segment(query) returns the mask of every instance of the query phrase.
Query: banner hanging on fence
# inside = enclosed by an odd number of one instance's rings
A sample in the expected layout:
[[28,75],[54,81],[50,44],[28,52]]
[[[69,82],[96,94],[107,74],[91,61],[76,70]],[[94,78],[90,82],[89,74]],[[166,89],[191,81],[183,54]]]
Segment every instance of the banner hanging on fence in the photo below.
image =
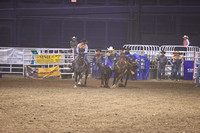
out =
[[60,76],[60,73],[59,66],[57,66],[49,68],[38,68],[27,66],[26,65],[25,74],[27,77],[35,78],[39,78],[37,77],[41,78],[54,77]]
[[23,64],[23,50],[21,49],[17,49],[9,48],[7,49],[0,49],[0,64]]
[[53,54],[51,55],[36,55],[36,63],[61,63],[61,61],[62,55],[57,54]]
[[45,68],[39,68],[38,71],[38,77],[49,77],[60,76],[59,66],[55,66],[57,67]]

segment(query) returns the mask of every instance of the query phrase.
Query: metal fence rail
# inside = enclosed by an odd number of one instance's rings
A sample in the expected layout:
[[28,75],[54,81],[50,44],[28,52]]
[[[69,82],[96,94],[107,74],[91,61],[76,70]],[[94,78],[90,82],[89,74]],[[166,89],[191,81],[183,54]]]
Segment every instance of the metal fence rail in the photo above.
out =
[[[57,65],[61,66],[60,67],[60,71],[61,75],[71,75],[73,79],[73,73],[69,72],[70,67],[72,64],[72,60],[74,60],[74,53],[73,49],[69,48],[20,48],[16,47],[12,48],[8,47],[0,47],[0,58],[1,56],[0,65],[0,73],[9,73],[20,74],[24,74],[24,66],[40,67],[45,68],[53,67]],[[59,63],[37,63],[36,60],[36,55],[49,55],[52,54],[58,54],[62,55],[61,62]]]
[[[131,53],[132,54],[147,55],[150,61],[150,71],[156,72],[153,70],[158,70],[159,65],[156,65],[155,60],[160,54],[160,53],[163,49],[166,53],[165,55],[166,55],[168,59],[168,63],[166,67],[166,76],[168,76],[168,78],[171,74],[171,69],[172,67],[169,62],[170,58],[173,56],[173,52],[176,51],[178,51],[182,53],[182,55],[181,55],[184,59],[185,60],[189,60],[194,61],[194,64],[200,57],[200,48],[196,46],[188,46],[186,47],[178,45],[164,45],[160,46],[156,45],[139,45],[127,44],[122,47],[127,48],[129,48]],[[197,66],[195,64],[194,66],[194,73],[193,75],[195,78],[197,70]],[[184,73],[184,65],[181,69],[181,74],[183,77]],[[196,61],[195,59],[196,57]],[[158,78],[158,75],[157,76]]]
[[[33,48],[13,47],[0,47],[0,73],[9,73],[24,74],[24,66],[28,65],[30,66],[47,67],[47,68],[59,65],[61,74],[70,74],[73,78],[73,73],[69,72],[70,67],[72,64],[72,60],[74,60],[74,56],[75,54],[73,49],[69,48]],[[194,65],[197,61],[200,61],[200,51],[199,47],[195,46],[191,46],[185,47],[178,45],[164,45],[160,46],[156,45],[138,45],[126,44],[122,47],[125,48],[129,48],[131,54],[147,55],[147,56],[150,61],[150,70],[156,71],[158,66],[157,64],[156,66],[155,60],[160,54],[161,50],[163,50],[167,53],[165,55],[167,56],[168,60],[173,56],[173,52],[176,51],[180,51],[184,60],[189,60],[194,61]],[[62,56],[61,63],[41,63],[43,64],[36,63],[36,54],[33,54],[34,49],[37,53],[39,55],[57,54],[61,54]],[[88,57],[90,61],[91,64],[96,53],[96,49],[89,49],[88,53]],[[171,75],[171,68],[172,66],[168,63],[167,67],[166,68],[166,75],[169,76]],[[101,55],[102,53],[105,59],[106,56],[106,52],[109,50],[101,50]],[[197,70],[197,66],[195,64],[194,66],[194,75],[193,73],[194,78],[195,78]],[[184,67],[182,67],[181,75],[183,76],[184,74]],[[119,49],[114,51],[119,52]],[[7,58],[2,58],[2,57],[6,57]],[[19,54],[14,54],[17,53]]]

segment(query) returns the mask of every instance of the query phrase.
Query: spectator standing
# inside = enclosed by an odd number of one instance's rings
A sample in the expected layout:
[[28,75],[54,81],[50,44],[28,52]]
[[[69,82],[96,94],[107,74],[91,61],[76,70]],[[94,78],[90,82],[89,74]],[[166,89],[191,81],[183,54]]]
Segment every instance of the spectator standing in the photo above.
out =
[[73,36],[71,41],[70,42],[70,47],[76,49],[76,48],[78,44],[77,38],[74,36]]
[[187,47],[188,46],[190,45],[189,38],[187,35],[184,35],[183,38],[184,39],[183,42],[183,46]]
[[176,51],[174,53],[174,57],[173,55],[170,59],[170,63],[172,66],[172,71],[171,78],[172,80],[176,79],[178,82],[180,80],[181,72],[181,66],[183,66],[183,60],[181,56],[180,57],[180,52]]
[[[73,36],[71,41],[70,42],[70,47],[73,49],[74,53],[74,58],[75,56],[76,53],[77,55],[76,50],[78,44],[77,37]],[[68,58],[70,58],[69,56]]]
[[196,87],[199,87],[199,83],[200,71],[200,62],[198,62],[195,64],[199,67],[198,68],[196,76],[196,80],[195,78],[196,82]]
[[97,49],[96,52],[97,52],[94,57],[94,61],[93,59],[94,63],[93,62],[94,70],[94,75],[96,79],[97,77],[97,70],[98,72],[99,79],[101,76],[101,68],[103,65],[103,56],[100,52],[102,51],[99,49]]
[[165,55],[166,52],[164,50],[160,52],[162,53],[161,54],[156,60],[156,62],[159,61],[159,67],[158,72],[159,74],[158,75],[160,80],[163,79],[165,79],[165,68],[168,61],[167,57]]
[[114,49],[111,45],[108,49],[107,47],[108,52],[106,54],[106,58],[105,65],[107,65],[108,61],[109,59],[112,64],[111,69],[114,70],[114,66],[119,56],[114,50]]

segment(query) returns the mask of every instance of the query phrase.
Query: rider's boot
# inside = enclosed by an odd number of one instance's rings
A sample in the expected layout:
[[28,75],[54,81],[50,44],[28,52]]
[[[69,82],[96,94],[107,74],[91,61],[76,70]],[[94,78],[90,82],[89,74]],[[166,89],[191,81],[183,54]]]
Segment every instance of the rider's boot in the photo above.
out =
[[90,67],[88,63],[87,66],[88,73],[91,73]]
[[70,72],[74,72],[74,67],[72,66],[70,70]]

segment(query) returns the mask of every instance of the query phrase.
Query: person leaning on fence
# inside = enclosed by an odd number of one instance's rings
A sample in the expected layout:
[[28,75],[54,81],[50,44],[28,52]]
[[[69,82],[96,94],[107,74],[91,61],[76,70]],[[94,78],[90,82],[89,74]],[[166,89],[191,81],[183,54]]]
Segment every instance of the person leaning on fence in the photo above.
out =
[[[74,54],[74,58],[75,57],[77,45],[78,45],[77,37],[73,36],[71,41],[70,42],[70,46],[73,50]],[[69,55],[67,58],[71,58]],[[68,52],[71,53],[71,52],[72,51]],[[70,63],[69,60],[68,63]]]
[[190,45],[189,38],[187,35],[184,35],[183,38],[184,39],[183,42],[183,46],[187,47],[188,46]]
[[171,57],[170,60],[170,64],[172,65],[172,69],[171,78],[172,80],[176,79],[178,82],[180,80],[181,72],[181,66],[183,66],[183,59],[180,55],[180,52],[176,51],[173,53],[175,55]]
[[102,61],[104,61],[103,56],[100,52],[102,51],[99,49],[97,49],[96,52],[97,52],[94,56],[94,61],[93,59],[94,63],[93,62],[94,70],[95,71],[94,74],[95,78],[97,78],[97,69],[99,74],[98,76],[101,77],[101,67],[102,67],[104,62]]
[[72,49],[73,47],[75,51],[78,44],[77,37],[73,36],[71,41],[70,42],[70,46]]
[[107,47],[108,52],[106,54],[106,59],[105,63],[107,66],[108,60],[109,59],[112,64],[111,69],[114,70],[114,66],[116,62],[119,57],[119,55],[115,52],[113,47],[111,45],[108,49]]
[[83,51],[84,52],[86,61],[87,61],[88,69],[90,72],[90,65],[89,60],[87,55],[88,49],[87,40],[84,39],[80,41],[82,42],[78,44],[76,48],[76,50],[77,54],[75,58],[72,62],[72,67],[71,71],[74,71],[74,62],[78,57],[80,55],[78,55],[80,51]]
[[161,54],[155,61],[155,62],[159,61],[159,65],[158,72],[159,74],[158,75],[160,80],[163,79],[165,79],[165,67],[168,61],[167,57],[165,55],[166,52],[164,50],[160,52]]

